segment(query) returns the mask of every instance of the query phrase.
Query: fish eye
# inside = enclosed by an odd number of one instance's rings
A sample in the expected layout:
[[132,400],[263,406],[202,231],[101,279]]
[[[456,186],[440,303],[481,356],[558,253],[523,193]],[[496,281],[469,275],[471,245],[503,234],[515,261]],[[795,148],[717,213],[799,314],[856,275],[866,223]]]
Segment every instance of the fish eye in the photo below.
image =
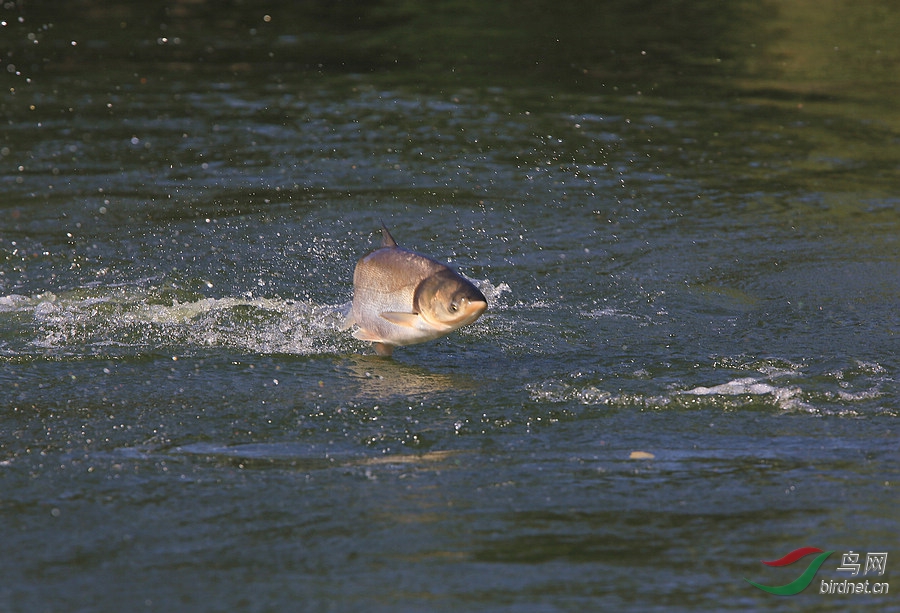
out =
[[454,313],[458,311],[459,307],[458,303],[456,301],[452,301],[449,306],[449,310]]

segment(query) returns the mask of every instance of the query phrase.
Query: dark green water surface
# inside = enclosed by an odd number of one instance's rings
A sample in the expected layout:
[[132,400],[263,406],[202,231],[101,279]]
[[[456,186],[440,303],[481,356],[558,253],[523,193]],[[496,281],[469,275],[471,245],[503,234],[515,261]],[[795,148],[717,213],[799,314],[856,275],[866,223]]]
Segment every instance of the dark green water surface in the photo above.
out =
[[[496,2],[102,3],[21,1],[0,11],[0,611],[305,611],[900,610],[898,488],[900,477],[900,114],[900,13],[891,2]],[[433,343],[400,349],[388,360],[339,329],[356,260],[378,244],[381,219],[401,244],[449,262],[480,285],[491,307],[476,324]],[[806,545],[833,552],[803,593],[776,597],[748,584],[785,585],[800,576],[813,557],[782,568],[762,565]],[[849,551],[888,553],[885,574],[838,571]],[[846,580],[890,583],[887,595],[821,594],[821,583]]]

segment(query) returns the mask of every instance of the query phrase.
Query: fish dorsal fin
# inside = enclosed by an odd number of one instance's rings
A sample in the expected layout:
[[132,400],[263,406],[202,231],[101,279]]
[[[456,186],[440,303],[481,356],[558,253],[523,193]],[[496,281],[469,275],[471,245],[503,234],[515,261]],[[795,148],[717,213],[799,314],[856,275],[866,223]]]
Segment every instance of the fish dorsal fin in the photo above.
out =
[[398,246],[396,242],[383,222],[382,223],[382,236],[383,238],[382,243],[382,247],[396,247]]

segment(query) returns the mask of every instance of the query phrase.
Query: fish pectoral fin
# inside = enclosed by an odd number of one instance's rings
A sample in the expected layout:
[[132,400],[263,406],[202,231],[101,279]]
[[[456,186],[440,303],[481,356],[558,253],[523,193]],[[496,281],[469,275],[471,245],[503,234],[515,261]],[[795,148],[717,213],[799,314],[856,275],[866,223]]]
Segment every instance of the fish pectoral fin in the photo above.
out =
[[397,325],[407,327],[416,327],[419,320],[419,313],[383,312],[379,315],[386,320]]
[[394,346],[389,344],[376,342],[373,346],[378,356],[389,357],[393,355]]
[[381,337],[366,330],[361,328],[353,331],[353,336],[359,340],[372,342],[377,355],[385,357],[389,357],[393,354],[394,345],[386,342]]

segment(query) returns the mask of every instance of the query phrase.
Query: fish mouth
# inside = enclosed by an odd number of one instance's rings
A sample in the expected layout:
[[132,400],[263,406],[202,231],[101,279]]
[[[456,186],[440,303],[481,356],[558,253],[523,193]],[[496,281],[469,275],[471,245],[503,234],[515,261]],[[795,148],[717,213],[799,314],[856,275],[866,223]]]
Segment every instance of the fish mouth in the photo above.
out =
[[466,324],[473,322],[485,312],[488,306],[487,301],[478,300],[471,301],[465,306],[463,319]]

